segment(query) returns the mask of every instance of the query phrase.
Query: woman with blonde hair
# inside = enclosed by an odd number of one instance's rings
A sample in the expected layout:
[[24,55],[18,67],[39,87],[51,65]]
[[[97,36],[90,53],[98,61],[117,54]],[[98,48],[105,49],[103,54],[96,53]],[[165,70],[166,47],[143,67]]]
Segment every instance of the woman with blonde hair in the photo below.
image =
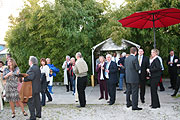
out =
[[6,81],[5,92],[6,90],[6,99],[9,103],[12,111],[12,118],[16,117],[15,116],[15,111],[14,102],[20,103],[18,104],[20,105],[23,115],[26,116],[27,116],[27,114],[24,110],[24,108],[23,104],[20,100],[18,91],[17,86],[18,88],[18,79],[17,75],[21,72],[20,71],[14,59],[10,58],[7,63],[8,65],[8,67],[4,69],[3,74],[3,79],[7,80]]
[[151,98],[151,103],[150,107],[154,109],[159,108],[160,108],[160,103],[157,91],[158,84],[160,80],[162,72],[161,70],[162,70],[161,64],[159,59],[158,56],[158,50],[156,49],[152,49],[151,52],[150,62],[150,66],[148,70],[147,68],[147,72],[149,73],[150,78],[150,82]]

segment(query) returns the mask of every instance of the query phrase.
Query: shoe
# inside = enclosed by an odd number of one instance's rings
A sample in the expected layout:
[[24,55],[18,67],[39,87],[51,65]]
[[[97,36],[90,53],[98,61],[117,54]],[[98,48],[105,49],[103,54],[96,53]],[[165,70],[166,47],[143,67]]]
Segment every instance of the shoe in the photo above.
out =
[[123,91],[123,89],[117,89],[117,91]]
[[86,106],[79,106],[81,105],[75,107],[80,108],[81,108]]
[[174,97],[176,96],[176,93],[175,93],[170,96]]
[[145,103],[145,101],[143,100],[140,102]]
[[133,105],[127,105],[127,108],[131,107]]
[[99,100],[104,99],[103,97],[100,97]]
[[23,115],[26,116],[28,116],[28,114],[24,111],[23,110]]
[[52,100],[48,100],[47,102],[52,102]]
[[154,107],[153,106],[150,108],[155,109],[160,108],[160,106]]
[[66,92],[69,92],[69,90],[66,90]]
[[167,88],[169,88],[170,89],[174,87],[171,86]]
[[160,91],[165,91],[164,87],[163,89],[160,89]]
[[15,118],[15,113],[13,111],[12,115],[12,118]]
[[141,110],[143,109],[138,107],[136,108],[132,108],[132,110]]
[[110,101],[107,101],[107,103],[110,103]]
[[113,105],[115,103],[109,103],[109,105]]
[[126,94],[126,91],[124,91],[124,94]]
[[41,116],[38,116],[36,115],[37,118],[41,118]]
[[108,98],[105,98],[105,100],[108,100]]

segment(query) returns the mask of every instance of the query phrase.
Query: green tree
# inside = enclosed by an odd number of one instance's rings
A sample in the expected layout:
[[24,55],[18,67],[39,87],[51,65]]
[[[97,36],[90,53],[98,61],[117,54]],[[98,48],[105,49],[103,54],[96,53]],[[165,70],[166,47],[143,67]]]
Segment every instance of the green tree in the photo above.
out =
[[38,59],[43,58],[41,57],[47,58],[47,57],[51,58],[52,62],[56,67],[60,68],[60,73],[56,78],[62,81],[63,73],[61,67],[66,55],[74,56],[76,52],[80,51],[87,62],[89,67],[89,73],[91,73],[91,48],[96,44],[103,40],[102,39],[100,32],[98,29],[103,21],[104,22],[102,13],[104,12],[104,6],[101,4],[93,0],[55,0],[55,4],[51,4],[44,0],[41,3],[40,0],[27,0],[24,6],[26,6],[22,10],[17,18],[11,16],[9,17],[11,24],[10,28],[6,35],[5,41],[7,42],[10,52],[16,60],[19,66],[24,73],[28,67],[28,58],[32,55],[37,56]]
[[[159,9],[168,8],[180,8],[180,5],[179,0],[125,0],[127,4],[123,6],[123,5],[118,9],[112,12],[110,12],[105,16],[106,20],[106,21],[100,28],[102,35],[104,39],[111,37],[118,44],[122,43],[119,41],[123,38],[134,42],[140,45],[144,50],[145,48],[145,53],[148,57],[150,55],[150,51],[153,47],[153,29],[144,29],[128,28],[122,27],[121,23],[117,21],[132,14],[138,11],[146,11]],[[169,50],[174,49],[178,54],[180,47],[180,42],[178,39],[179,34],[179,29],[180,25],[178,24],[176,25],[171,26],[164,28],[156,28],[156,39],[157,47],[160,51],[160,55],[164,60],[164,66],[166,63],[167,58],[169,51]]]

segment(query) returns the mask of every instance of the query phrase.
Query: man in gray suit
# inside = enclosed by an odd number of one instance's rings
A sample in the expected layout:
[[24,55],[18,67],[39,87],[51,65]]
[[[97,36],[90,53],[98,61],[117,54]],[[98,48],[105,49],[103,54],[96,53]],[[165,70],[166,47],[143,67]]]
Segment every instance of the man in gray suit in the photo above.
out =
[[36,120],[36,117],[41,118],[41,109],[40,94],[41,85],[40,81],[40,77],[41,73],[40,69],[37,64],[38,64],[38,61],[36,57],[32,56],[30,56],[29,61],[29,65],[30,67],[28,71],[27,72],[28,76],[24,78],[24,82],[31,81],[32,81],[32,98],[29,98],[28,103],[27,102],[30,113],[30,120]]
[[[130,108],[128,107],[132,106],[132,110],[142,110],[142,108],[139,108],[138,105],[138,98],[139,82],[139,76],[138,72],[140,69],[140,68],[137,57],[135,56],[137,53],[137,49],[134,47],[133,46],[130,50],[130,56],[125,59],[125,71],[126,75],[127,89],[126,97],[127,107]],[[132,91],[132,102],[130,99],[130,95]]]

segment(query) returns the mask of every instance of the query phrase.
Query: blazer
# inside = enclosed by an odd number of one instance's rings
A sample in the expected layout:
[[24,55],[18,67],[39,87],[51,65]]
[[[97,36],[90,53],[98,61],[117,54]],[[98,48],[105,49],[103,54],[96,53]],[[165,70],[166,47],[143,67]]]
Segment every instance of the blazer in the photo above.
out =
[[143,55],[142,62],[140,68],[141,72],[140,75],[141,79],[145,80],[148,75],[147,71],[146,71],[148,67],[149,69],[149,58],[148,57]]
[[[111,62],[108,69],[109,71],[109,83],[112,83],[113,84],[118,82],[117,72],[118,70],[117,64],[115,62],[111,61]],[[106,63],[106,65],[107,65],[107,64]],[[105,66],[105,68],[106,68],[106,67]]]
[[[98,82],[100,82],[101,69],[101,67],[99,67],[100,62],[96,67],[96,71],[98,74]],[[104,80],[105,78],[105,70],[106,62],[104,62],[103,68],[104,66],[103,74]]]
[[149,68],[150,70],[150,76],[151,78],[160,77],[162,73],[162,69],[160,61],[158,58],[155,58],[152,63],[151,63]]
[[122,64],[123,67],[118,66],[120,69],[120,73],[123,73],[124,75],[125,71],[124,62],[126,57],[121,57],[118,62],[118,65]]
[[177,69],[177,64],[175,63],[175,59],[178,59],[178,57],[174,55],[173,62],[172,66],[168,65],[168,62],[170,62],[170,56],[169,54],[167,62],[168,68],[168,69],[171,68]]
[[24,78],[24,82],[31,81],[32,81],[32,94],[39,93],[41,89],[41,84],[40,79],[41,73],[40,69],[37,65],[33,64],[35,65],[32,65],[32,68],[31,66],[27,72],[26,73],[30,76],[28,76]]
[[138,72],[140,69],[140,68],[137,57],[132,55],[128,56],[125,60],[125,67],[126,81],[128,83],[139,83],[139,76]]

